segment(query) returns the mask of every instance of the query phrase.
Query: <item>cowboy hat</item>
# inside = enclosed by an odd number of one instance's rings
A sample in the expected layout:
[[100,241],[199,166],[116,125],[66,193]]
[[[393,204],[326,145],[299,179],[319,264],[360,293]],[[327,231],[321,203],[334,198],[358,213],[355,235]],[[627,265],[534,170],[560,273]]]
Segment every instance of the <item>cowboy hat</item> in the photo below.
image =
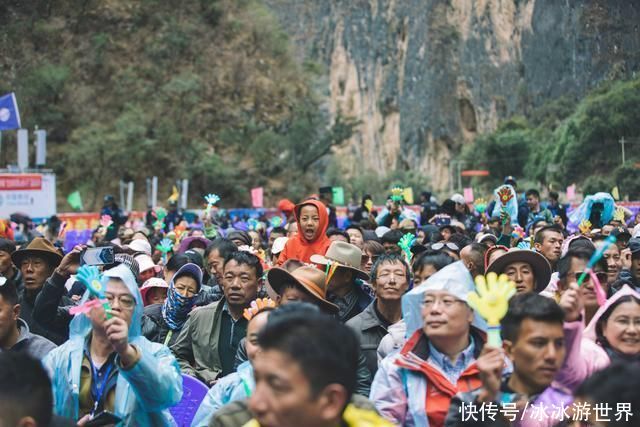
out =
[[25,249],[21,249],[16,251],[11,255],[13,263],[19,268],[25,257],[32,256],[38,256],[46,259],[53,268],[57,267],[61,261],[63,257],[53,244],[46,239],[41,237],[37,237],[31,241]]
[[356,246],[345,242],[337,241],[332,242],[324,256],[317,254],[311,256],[310,261],[315,264],[322,265],[326,265],[330,263],[353,271],[357,277],[365,281],[369,281],[369,275],[365,272],[359,269],[362,258],[362,251]]
[[534,291],[538,293],[544,290],[549,283],[552,273],[551,266],[544,256],[534,251],[525,249],[512,249],[495,260],[488,266],[486,273],[493,272],[497,274],[503,274],[507,266],[513,263],[518,262],[528,263],[532,268],[535,278],[535,287]]
[[326,275],[321,271],[316,268],[308,266],[304,266],[296,269],[291,273],[284,269],[277,267],[270,269],[267,274],[267,279],[269,284],[278,295],[282,294],[283,289],[286,284],[294,283],[300,286],[316,300],[322,308],[331,313],[337,313],[339,310],[338,306],[326,300]]

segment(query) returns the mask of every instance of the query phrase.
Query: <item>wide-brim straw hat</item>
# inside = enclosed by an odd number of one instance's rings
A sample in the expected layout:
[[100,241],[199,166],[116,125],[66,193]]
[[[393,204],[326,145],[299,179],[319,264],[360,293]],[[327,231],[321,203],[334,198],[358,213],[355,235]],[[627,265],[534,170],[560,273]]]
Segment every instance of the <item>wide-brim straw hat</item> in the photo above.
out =
[[269,284],[278,295],[282,294],[283,289],[287,284],[294,283],[300,286],[313,296],[320,306],[330,313],[336,313],[340,310],[337,306],[326,299],[326,275],[321,271],[316,268],[309,266],[304,266],[296,269],[292,272],[288,272],[287,270],[277,267],[270,269],[267,274],[267,279]]
[[505,254],[493,261],[487,268],[486,273],[494,272],[498,275],[504,273],[507,266],[513,263],[518,262],[528,263],[531,267],[534,273],[535,279],[535,292],[538,293],[544,290],[548,285],[551,278],[552,270],[550,264],[544,256],[535,251],[524,249],[511,249]]
[[354,272],[357,277],[365,281],[369,281],[369,275],[359,268],[362,260],[362,251],[357,246],[341,241],[332,242],[325,255],[314,254],[310,257],[310,261],[315,264],[326,266],[328,264],[336,265],[340,268],[345,268]]
[[59,251],[51,242],[46,239],[41,237],[37,237],[30,242],[26,248],[15,251],[11,256],[15,266],[19,267],[25,258],[31,256],[37,256],[46,259],[53,268],[57,267],[60,263],[63,257]]

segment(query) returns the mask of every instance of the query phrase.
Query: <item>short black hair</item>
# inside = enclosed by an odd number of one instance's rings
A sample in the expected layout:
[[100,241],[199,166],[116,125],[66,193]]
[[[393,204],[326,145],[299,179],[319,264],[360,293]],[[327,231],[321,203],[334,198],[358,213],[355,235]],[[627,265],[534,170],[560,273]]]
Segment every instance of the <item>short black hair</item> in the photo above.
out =
[[338,228],[334,227],[329,227],[326,231],[326,233],[325,233],[327,237],[331,237],[337,235],[343,236],[347,239],[347,243],[350,243],[350,239],[349,234],[344,231]]
[[571,268],[572,259],[575,258],[584,260],[588,262],[592,254],[590,252],[583,249],[573,249],[575,250],[570,250],[562,257],[558,260],[557,264],[558,278],[562,280],[566,277],[568,273]]
[[534,243],[539,243],[539,244],[543,243],[545,237],[545,233],[549,231],[555,232],[560,234],[563,235],[563,231],[561,227],[560,226],[556,224],[552,224],[541,228],[536,234],[534,238]]
[[438,271],[448,265],[456,261],[455,259],[448,254],[442,251],[436,251],[428,250],[421,253],[414,261],[412,265],[413,273],[415,274],[423,268],[428,265],[433,266],[436,271]]
[[594,407],[598,405],[609,408],[618,408],[619,401],[629,405],[631,414],[628,421],[624,415],[617,421],[614,420],[618,417],[611,417],[611,421],[607,422],[606,425],[611,427],[634,426],[638,425],[638,417],[640,417],[640,387],[637,386],[640,381],[640,365],[632,363],[615,363],[595,373],[589,377],[579,386],[574,394],[576,397],[584,399],[590,402]]
[[559,195],[558,193],[554,191],[550,191],[549,194],[549,198],[557,201],[559,199]]
[[363,237],[363,241],[364,239],[364,233],[362,227],[356,224],[351,224],[345,228],[345,232],[350,229],[354,229],[360,232]]
[[233,252],[237,250],[236,246],[231,240],[222,237],[218,237],[211,241],[208,245],[204,253],[204,258],[207,259],[210,254],[213,250],[217,250],[221,257],[225,259]]
[[225,259],[223,267],[226,267],[229,262],[233,260],[238,264],[242,264],[247,265],[255,270],[256,276],[257,279],[261,279],[263,274],[263,268],[260,260],[257,256],[245,251],[234,251]]
[[14,283],[11,279],[6,279],[5,285],[0,286],[0,296],[10,305],[14,305],[19,302],[17,289]]
[[278,226],[280,227],[276,227],[272,228],[269,234],[270,235],[275,234],[273,233],[285,235],[288,233],[284,227]]
[[40,362],[23,352],[0,352],[0,423],[4,425],[16,425],[24,417],[33,417],[38,426],[49,426],[52,417],[53,399],[51,388],[51,382],[47,373]]
[[[354,393],[356,385],[356,373],[358,369],[359,343],[357,338],[351,329],[337,320],[325,314],[312,312],[308,310],[301,311],[289,306],[295,304],[287,304],[273,313],[258,336],[258,343],[263,351],[274,350],[284,353],[299,364],[310,385],[312,394],[315,398],[327,385],[336,383],[342,385],[346,390],[348,398]],[[278,311],[286,308],[289,312],[283,313]]]
[[176,254],[170,257],[165,266],[166,270],[175,272],[179,270],[183,266],[188,263],[192,262],[188,256],[184,254]]
[[11,254],[16,251],[16,246],[14,242],[8,239],[2,238],[0,238],[0,251],[3,251],[8,253]]
[[450,237],[448,241],[448,242],[456,244],[459,248],[460,250],[466,246],[474,242],[471,238],[464,234],[458,233],[453,233]]
[[474,264],[477,267],[480,274],[484,275],[485,271],[484,262],[485,255],[488,248],[485,244],[473,242],[467,246],[469,246],[471,250],[471,258]]
[[410,269],[403,256],[396,253],[392,253],[390,254],[385,254],[381,255],[371,267],[370,276],[372,283],[376,280],[377,276],[377,272],[379,268],[382,264],[389,263],[394,264],[398,263],[402,265],[405,270],[407,283],[410,283]]
[[382,237],[381,239],[382,243],[385,243],[398,244],[404,235],[402,231],[395,229],[394,230],[390,230],[385,233]]
[[510,301],[507,313],[501,321],[501,335],[503,339],[513,342],[517,341],[522,322],[527,319],[551,323],[556,323],[562,326],[564,321],[565,315],[563,310],[553,299],[545,297],[535,293],[526,293],[514,296]]
[[525,197],[534,196],[539,199],[540,199],[540,193],[535,189],[530,189],[525,192]]

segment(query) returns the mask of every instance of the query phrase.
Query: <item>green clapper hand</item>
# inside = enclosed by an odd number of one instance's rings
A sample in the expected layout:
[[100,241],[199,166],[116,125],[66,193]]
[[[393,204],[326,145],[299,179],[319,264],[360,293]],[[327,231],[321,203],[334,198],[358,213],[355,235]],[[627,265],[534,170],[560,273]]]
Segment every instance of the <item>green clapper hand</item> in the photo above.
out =
[[398,243],[398,245],[403,251],[406,257],[408,263],[410,263],[411,257],[411,253],[410,249],[413,244],[416,240],[416,236],[410,233],[407,233],[402,237]]
[[160,251],[162,254],[163,263],[166,265],[167,259],[167,253],[171,251],[173,248],[173,242],[169,239],[164,237],[158,245],[156,245],[156,249]]
[[[95,266],[83,265],[78,270],[76,279],[85,285],[91,295],[101,300],[105,299],[106,282],[104,277],[100,273],[99,269]],[[111,308],[108,302],[104,301],[103,306],[107,319],[111,319],[111,313],[110,315]]]
[[503,274],[498,277],[496,273],[490,272],[486,277],[480,275],[475,278],[476,288],[476,292],[470,292],[467,297],[469,305],[483,317],[487,321],[488,327],[488,345],[495,347],[501,347],[502,343],[500,335],[500,321],[507,314],[509,300],[516,292],[514,283],[509,280],[507,276]]

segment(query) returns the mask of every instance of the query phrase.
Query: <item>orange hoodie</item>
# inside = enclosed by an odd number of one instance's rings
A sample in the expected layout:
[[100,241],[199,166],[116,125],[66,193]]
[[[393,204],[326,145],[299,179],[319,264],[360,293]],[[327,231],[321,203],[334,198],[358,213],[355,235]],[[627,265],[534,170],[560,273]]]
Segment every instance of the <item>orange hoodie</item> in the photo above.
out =
[[[315,254],[324,255],[330,244],[330,240],[326,235],[326,231],[328,227],[328,215],[326,206],[321,201],[309,199],[304,201],[296,206],[294,212],[299,232],[295,237],[288,240],[277,261],[277,265],[280,266],[288,259],[297,259],[305,263],[310,263],[310,257]],[[317,208],[319,215],[319,229],[314,240],[308,241],[304,236],[300,222],[300,209],[306,205],[311,205]]]

